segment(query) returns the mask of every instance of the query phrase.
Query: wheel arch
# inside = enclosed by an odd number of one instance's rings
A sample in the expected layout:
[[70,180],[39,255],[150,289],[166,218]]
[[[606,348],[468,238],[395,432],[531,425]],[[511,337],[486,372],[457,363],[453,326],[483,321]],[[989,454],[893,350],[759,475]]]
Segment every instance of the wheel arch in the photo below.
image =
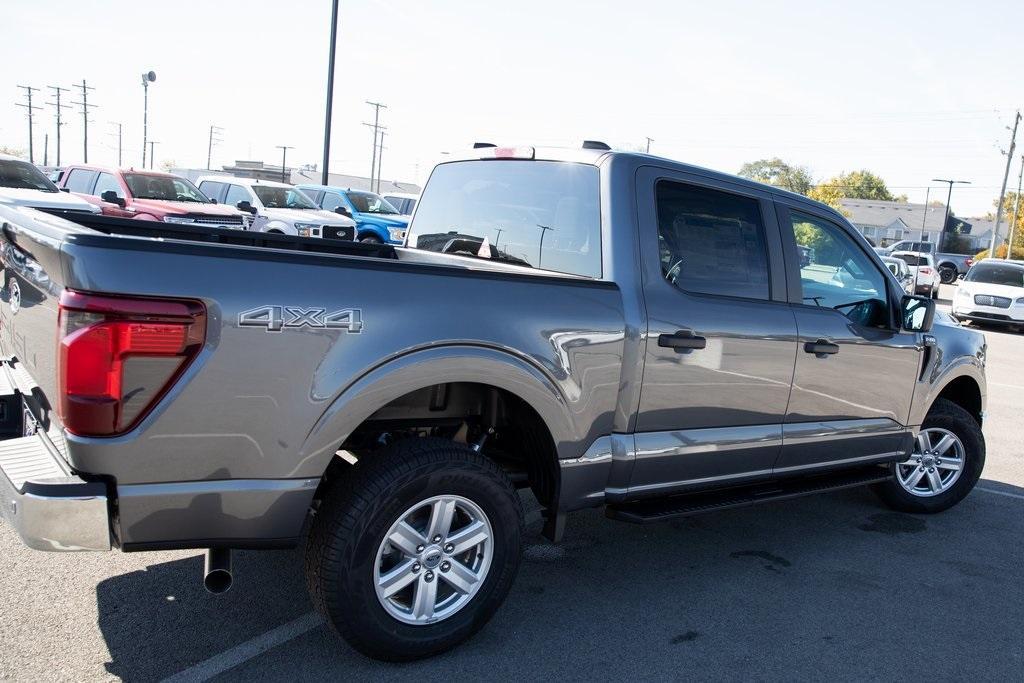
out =
[[929,408],[939,399],[946,399],[965,409],[980,425],[983,418],[983,397],[980,386],[974,378],[965,374],[956,377],[946,383],[932,401]]

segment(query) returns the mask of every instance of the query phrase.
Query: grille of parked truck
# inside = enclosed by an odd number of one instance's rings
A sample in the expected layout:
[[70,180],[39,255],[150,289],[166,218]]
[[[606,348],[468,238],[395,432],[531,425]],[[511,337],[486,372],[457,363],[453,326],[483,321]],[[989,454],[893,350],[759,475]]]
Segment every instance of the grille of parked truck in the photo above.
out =
[[481,629],[505,599],[515,579],[523,545],[524,514],[519,489],[529,489],[543,509],[545,535],[558,542],[572,511],[600,506],[611,519],[640,524],[856,486],[871,486],[885,505],[904,512],[937,513],[956,505],[972,490],[984,467],[985,338],[936,311],[932,299],[910,295],[862,237],[837,211],[799,195],[712,171],[588,142],[582,150],[485,146],[436,166],[425,187],[404,247],[323,240],[0,207],[4,300],[0,307],[5,441],[0,442],[0,508],[27,545],[45,550],[208,548],[205,583],[215,593],[231,586],[230,549],[291,547],[305,539],[305,573],[313,602],[338,634],[371,658],[407,660],[443,652]]

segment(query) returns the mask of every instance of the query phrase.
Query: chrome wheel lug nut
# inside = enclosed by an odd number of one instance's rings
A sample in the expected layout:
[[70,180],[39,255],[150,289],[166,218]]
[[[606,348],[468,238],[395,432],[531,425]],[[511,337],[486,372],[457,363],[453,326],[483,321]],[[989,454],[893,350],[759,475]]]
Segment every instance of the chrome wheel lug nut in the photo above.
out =
[[452,543],[449,543],[445,544],[443,549],[445,553],[452,553],[454,550],[454,546]]
[[435,535],[432,540],[433,543],[439,543],[441,540],[441,536],[439,535]]
[[450,562],[449,561],[445,561],[441,563],[440,568],[441,572],[446,572],[450,570],[451,566]]
[[424,577],[427,582],[431,582],[434,578],[434,574],[433,572],[428,570],[425,575]]
[[412,570],[415,574],[419,572],[421,568],[421,563],[417,562],[412,565]]
[[417,553],[421,553],[425,550],[425,546],[423,545],[418,545],[416,548]]

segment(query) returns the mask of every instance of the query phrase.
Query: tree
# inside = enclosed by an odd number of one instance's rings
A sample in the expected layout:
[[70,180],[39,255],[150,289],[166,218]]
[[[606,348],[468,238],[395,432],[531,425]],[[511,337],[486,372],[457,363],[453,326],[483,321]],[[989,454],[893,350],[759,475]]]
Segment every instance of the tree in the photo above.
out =
[[776,157],[771,159],[763,159],[752,162],[745,163],[738,172],[739,176],[785,189],[801,194],[807,195],[813,186],[813,182],[809,171],[804,167],[790,165]]
[[888,189],[883,179],[867,170],[860,170],[847,173],[842,173],[834,178],[830,182],[838,186],[844,197],[869,200],[894,201],[894,197]]
[[809,191],[808,196],[812,199],[826,204],[838,210],[841,210],[840,200],[846,196],[843,191],[842,187],[836,178],[823,182],[815,186]]
[[0,154],[5,154],[22,158],[26,156],[25,150],[20,148],[15,148],[8,146],[4,145],[0,145]]

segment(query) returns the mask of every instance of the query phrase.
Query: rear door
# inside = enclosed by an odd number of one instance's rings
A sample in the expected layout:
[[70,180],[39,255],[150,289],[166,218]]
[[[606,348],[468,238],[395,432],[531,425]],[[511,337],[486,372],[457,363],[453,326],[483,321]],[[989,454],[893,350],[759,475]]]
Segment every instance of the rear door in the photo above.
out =
[[[897,311],[902,292],[869,254],[867,246],[855,236],[853,228],[825,212],[779,200],[776,204],[785,248],[791,305],[799,334],[792,393],[785,419],[783,453],[775,469],[776,474],[798,473],[805,470],[890,459],[908,445],[905,428],[923,351],[918,334],[899,331]],[[812,260],[801,263],[799,246],[812,247]]]
[[637,172],[637,193],[644,298],[648,316],[644,373],[635,439],[637,454],[630,483],[630,495],[652,494],[768,478],[779,453],[796,351],[796,325],[787,298],[781,243],[769,193],[748,186],[723,182],[684,172],[645,167]]

